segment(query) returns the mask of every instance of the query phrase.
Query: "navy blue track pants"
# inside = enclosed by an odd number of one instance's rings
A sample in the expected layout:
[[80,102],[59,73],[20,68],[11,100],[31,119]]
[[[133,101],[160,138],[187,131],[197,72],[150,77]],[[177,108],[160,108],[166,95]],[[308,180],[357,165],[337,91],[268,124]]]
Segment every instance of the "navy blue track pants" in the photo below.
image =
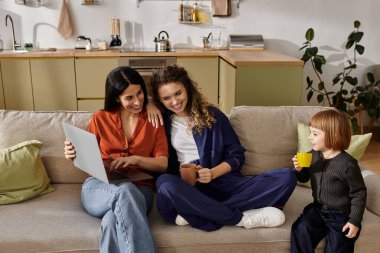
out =
[[236,225],[242,218],[242,212],[248,210],[271,206],[282,209],[292,193],[297,183],[295,172],[286,168],[274,169],[253,177],[247,177],[243,176],[239,173],[229,173],[221,177],[214,180],[208,184],[196,183],[196,186],[191,186],[182,180],[179,175],[164,174],[159,177],[156,182],[157,190],[157,207],[159,212],[165,221],[174,223],[178,213],[193,227],[206,231],[213,231],[218,229],[225,225]]

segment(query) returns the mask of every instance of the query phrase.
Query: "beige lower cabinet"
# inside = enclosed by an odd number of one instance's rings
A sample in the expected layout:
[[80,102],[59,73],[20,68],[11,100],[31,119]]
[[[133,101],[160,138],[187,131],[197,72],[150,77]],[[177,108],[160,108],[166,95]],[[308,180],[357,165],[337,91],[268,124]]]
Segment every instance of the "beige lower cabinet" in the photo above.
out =
[[77,110],[76,88],[75,83],[75,73],[74,58],[43,58],[39,59],[30,59],[30,63],[33,89],[34,107],[36,111],[51,110]]
[[222,59],[220,59],[219,68],[219,101],[220,108],[224,113],[229,114],[233,106],[246,105],[269,106],[296,105],[300,105],[301,97],[301,89],[303,70],[303,66],[289,66],[273,63],[272,65],[238,66],[236,67],[231,65]]
[[77,88],[78,110],[89,111],[95,111],[104,108],[105,85],[106,77],[110,71],[118,66],[118,57],[102,58],[96,58],[92,57],[90,58],[76,58],[75,60],[76,76]]
[[218,97],[218,57],[177,57],[177,64],[185,68],[188,72],[190,76],[198,85],[202,94],[206,96],[208,102],[218,106],[218,102],[219,104]]
[[4,102],[6,109],[11,110],[34,110],[32,87],[29,59],[1,59],[1,70],[3,87],[4,97]]
[[[4,95],[3,88],[3,84],[2,79],[0,74],[0,110],[1,109],[5,109]],[[0,72],[1,74],[1,62],[0,64]]]

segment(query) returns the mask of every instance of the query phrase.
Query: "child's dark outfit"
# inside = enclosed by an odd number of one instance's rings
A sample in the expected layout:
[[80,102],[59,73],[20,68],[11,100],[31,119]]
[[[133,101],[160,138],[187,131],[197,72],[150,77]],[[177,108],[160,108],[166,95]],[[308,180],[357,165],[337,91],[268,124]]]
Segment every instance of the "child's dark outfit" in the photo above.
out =
[[[313,252],[316,247],[321,240],[326,236],[326,244],[325,253],[343,253],[354,252],[354,244],[359,236],[361,228],[361,223],[365,207],[367,192],[361,172],[357,162],[354,158],[344,151],[331,159],[324,159],[322,152],[312,150],[313,158],[310,168],[303,168],[297,175],[297,179],[301,182],[306,182],[310,177],[314,202],[305,207],[303,213],[292,226],[291,239],[291,253],[308,252]],[[345,237],[348,230],[342,233],[342,229],[348,221],[359,228],[357,235],[353,238]]]

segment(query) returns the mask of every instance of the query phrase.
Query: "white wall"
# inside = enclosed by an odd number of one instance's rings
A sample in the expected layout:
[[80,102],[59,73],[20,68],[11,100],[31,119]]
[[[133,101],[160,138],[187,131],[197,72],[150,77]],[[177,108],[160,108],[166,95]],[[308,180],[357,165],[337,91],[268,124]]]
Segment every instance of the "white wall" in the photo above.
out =
[[[223,29],[225,37],[228,33],[235,34],[262,34],[264,38],[266,47],[299,58],[303,53],[297,50],[305,40],[304,36],[307,28],[313,27],[315,31],[315,36],[314,44],[322,47],[329,66],[323,77],[327,80],[331,80],[334,74],[338,73],[343,65],[343,57],[342,50],[346,37],[353,29],[353,20],[360,20],[362,24],[361,29],[365,33],[362,43],[366,49],[364,55],[359,57],[359,67],[355,72],[364,82],[364,74],[369,70],[377,73],[377,78],[380,79],[379,61],[380,57],[379,43],[380,37],[378,14],[380,10],[380,0],[363,0],[359,1],[345,0],[240,0],[240,9],[235,8],[237,3],[233,0],[233,16],[225,18],[213,18],[213,25],[201,25],[195,26],[178,24],[178,7],[179,1],[164,1],[142,0],[138,9],[135,0],[102,0],[102,5],[92,6],[85,6],[80,4],[81,0],[67,0],[69,5],[76,32],[75,36],[82,35],[89,37],[93,40],[103,40],[110,41],[110,18],[115,16],[120,18],[122,26],[121,31],[121,38],[126,47],[154,47],[153,40],[160,30],[165,30],[169,33],[172,44],[177,47],[201,46],[201,37],[206,35],[214,28]],[[5,27],[5,15],[10,14],[15,21],[16,39],[24,42],[33,42],[41,47],[73,48],[75,44],[75,37],[68,40],[63,39],[56,29],[60,12],[61,0],[51,0],[50,6],[37,8],[14,4],[14,0],[0,0],[0,32],[6,48],[11,48],[11,32],[9,27]],[[305,75],[312,75],[310,68],[305,68]],[[210,6],[210,1],[203,1],[203,6]],[[307,104],[305,93],[302,97],[303,104]]]

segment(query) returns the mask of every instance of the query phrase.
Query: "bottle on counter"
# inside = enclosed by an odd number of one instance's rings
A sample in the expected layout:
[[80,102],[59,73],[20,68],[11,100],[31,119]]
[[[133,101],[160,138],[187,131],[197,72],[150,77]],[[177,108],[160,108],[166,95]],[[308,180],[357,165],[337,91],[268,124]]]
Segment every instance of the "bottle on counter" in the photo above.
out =
[[111,38],[110,47],[114,47],[121,46],[122,44],[122,42],[120,38],[120,19],[118,18],[112,18],[111,21]]
[[114,47],[121,46],[122,44],[122,42],[120,38],[120,35],[111,35],[111,38],[110,47]]
[[183,8],[183,4],[182,0],[181,1],[179,5],[179,18],[178,16],[179,22],[183,22],[184,21]]
[[198,5],[196,1],[193,6],[192,20],[193,22],[197,22],[199,21],[198,16],[198,10],[199,12],[198,7]]

